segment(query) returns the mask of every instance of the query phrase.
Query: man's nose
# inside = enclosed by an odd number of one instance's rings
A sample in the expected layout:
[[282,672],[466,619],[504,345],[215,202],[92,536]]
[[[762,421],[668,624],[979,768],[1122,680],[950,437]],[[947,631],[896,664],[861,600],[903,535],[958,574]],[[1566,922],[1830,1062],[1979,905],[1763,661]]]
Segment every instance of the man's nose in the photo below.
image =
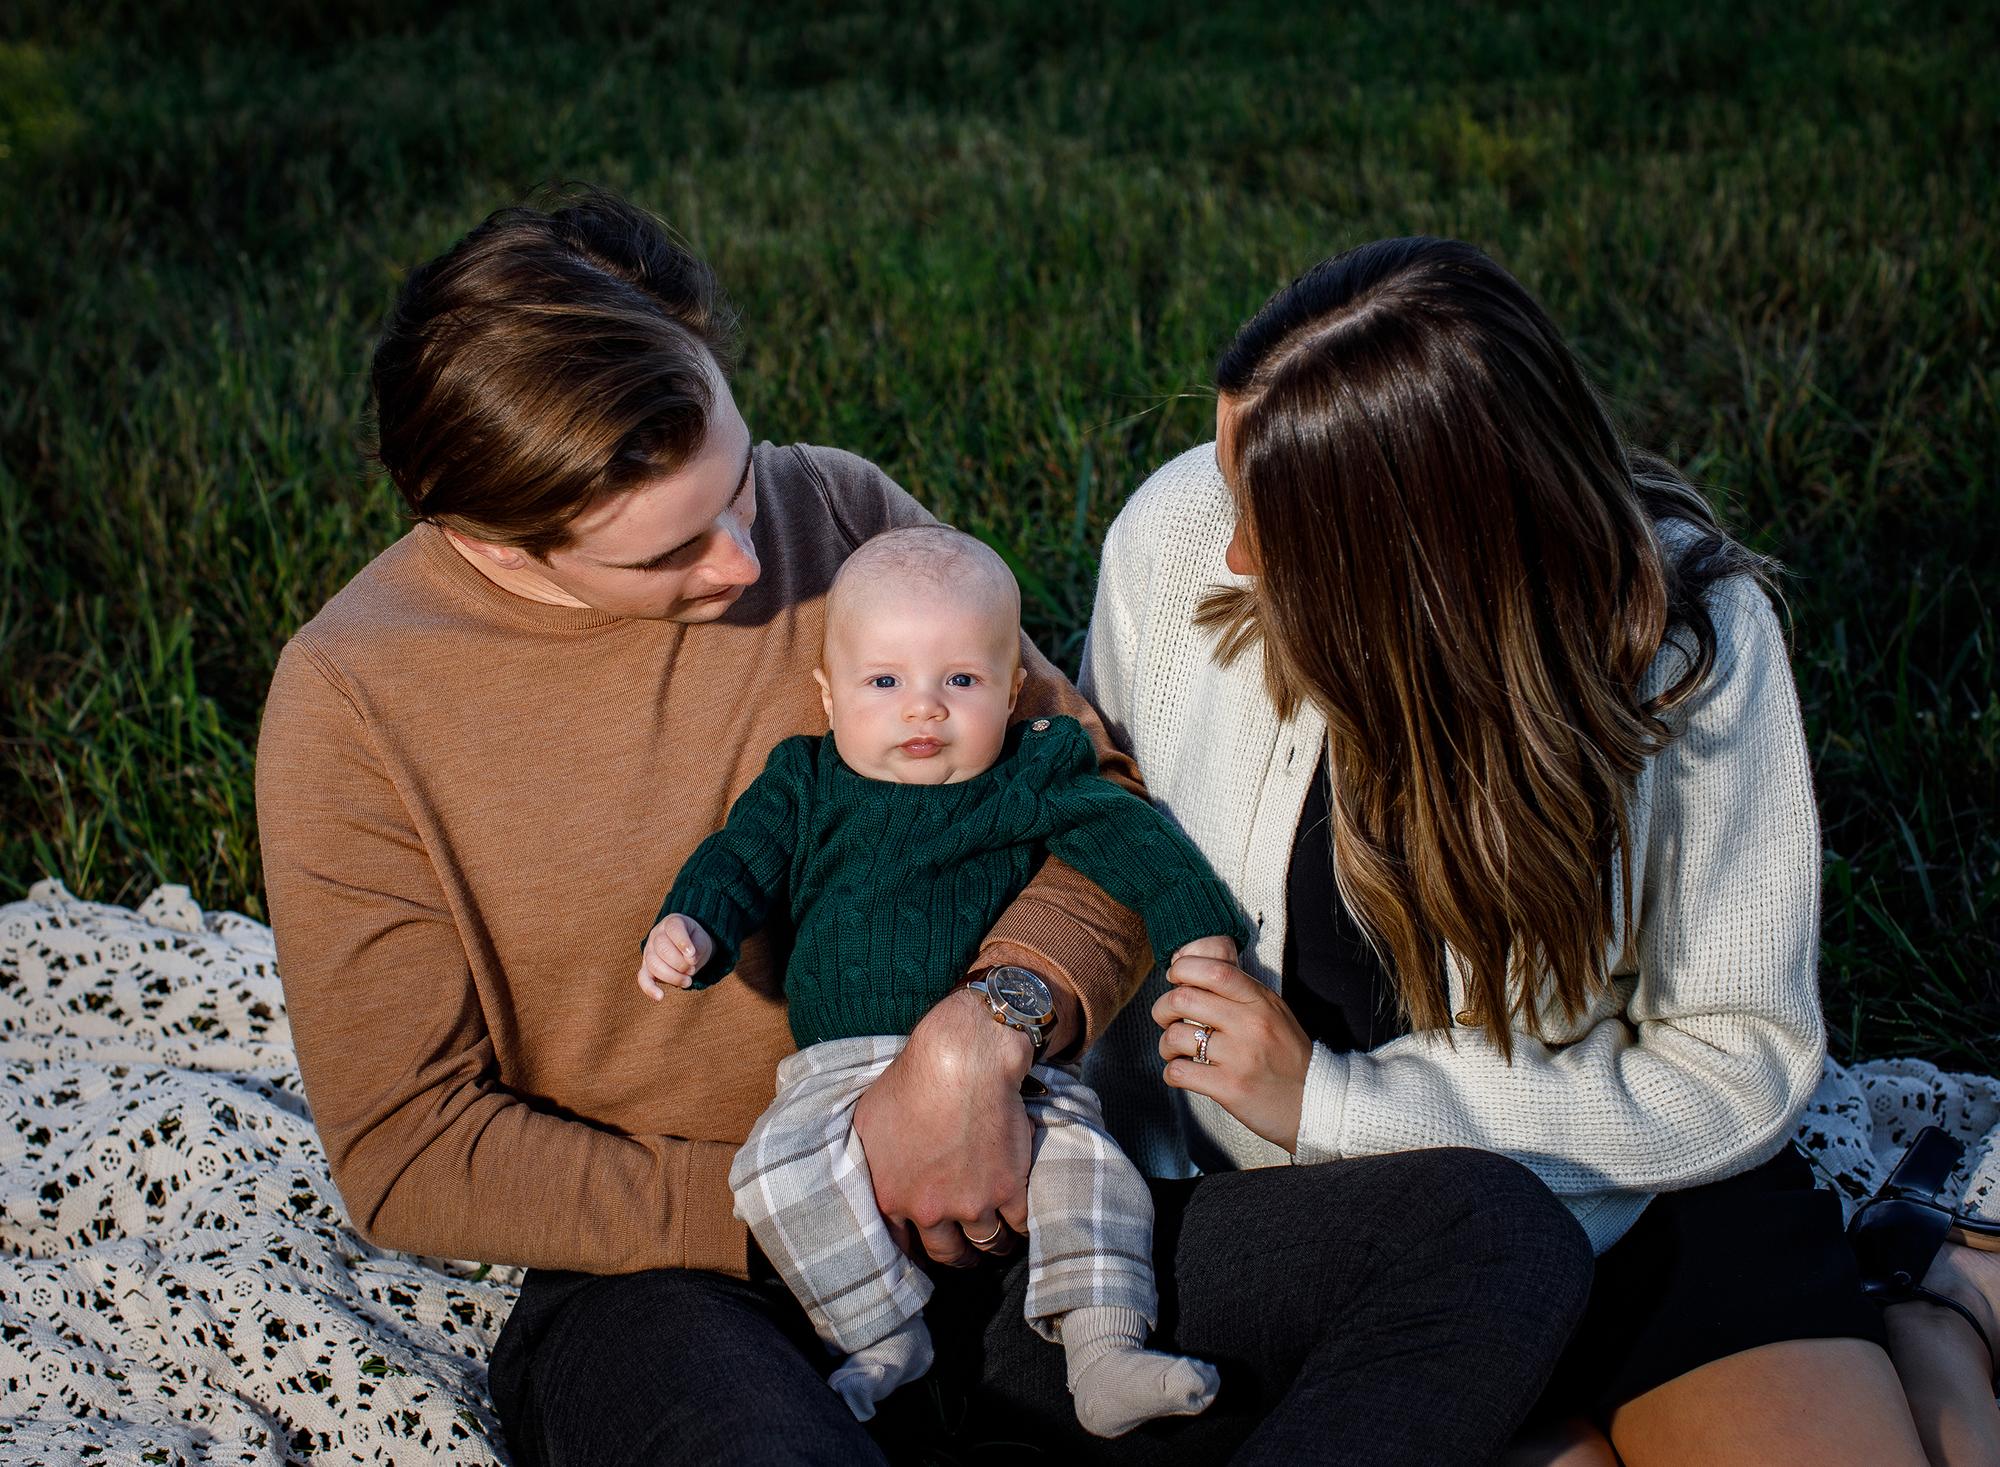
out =
[[752,584],[758,579],[761,567],[749,529],[733,522],[724,523],[718,540],[716,560],[711,568],[727,585]]

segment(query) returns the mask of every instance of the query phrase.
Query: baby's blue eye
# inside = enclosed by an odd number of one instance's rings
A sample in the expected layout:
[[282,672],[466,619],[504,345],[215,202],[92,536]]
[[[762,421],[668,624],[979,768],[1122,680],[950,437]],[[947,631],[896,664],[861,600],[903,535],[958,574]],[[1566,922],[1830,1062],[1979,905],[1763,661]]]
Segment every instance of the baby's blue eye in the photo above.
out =
[[880,689],[889,689],[897,686],[897,679],[892,675],[878,675],[869,679],[869,686]]
[[976,679],[973,675],[961,673],[949,676],[946,680],[948,686],[963,688],[969,688],[975,684]]

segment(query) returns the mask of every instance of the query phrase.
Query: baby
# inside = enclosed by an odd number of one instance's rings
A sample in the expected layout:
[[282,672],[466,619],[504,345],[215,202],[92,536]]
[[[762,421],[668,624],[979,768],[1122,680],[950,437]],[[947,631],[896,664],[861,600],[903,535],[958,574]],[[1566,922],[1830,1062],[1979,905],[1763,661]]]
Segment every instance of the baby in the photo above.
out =
[[[1232,897],[1178,830],[1146,802],[1098,775],[1093,744],[1073,718],[1057,717],[1008,726],[1022,683],[1018,587],[1002,559],[977,539],[938,525],[891,531],[866,542],[845,562],[828,594],[820,683],[831,734],[787,739],[679,874],[646,943],[638,983],[655,1000],[663,984],[702,988],[732,971],[742,943],[784,893],[797,934],[784,981],[797,1052],[780,1064],[777,1095],[738,1154],[729,1177],[738,1211],[825,1341],[848,1356],[829,1381],[863,1420],[890,1391],[928,1370],[933,1350],[921,1313],[933,1286],[889,1237],[851,1121],[856,1101],[901,1049],[915,1023],[962,979],[992,923],[1028,882],[1044,851],[1058,855],[1144,918],[1155,953],[1233,951],[1248,936]],[[1063,1345],[1077,1417],[1089,1432],[1113,1437],[1157,1416],[1197,1414],[1213,1401],[1219,1378],[1212,1365],[1143,1348],[1157,1317],[1150,1194],[1104,1130],[1097,1096],[1068,1070],[1038,1063],[1032,1072],[1047,1092],[1025,1101],[1037,1132],[1029,1181],[1029,1325]],[[996,1019],[1029,1033],[1038,1056],[1054,1009],[1037,974],[1002,967],[978,985]]]

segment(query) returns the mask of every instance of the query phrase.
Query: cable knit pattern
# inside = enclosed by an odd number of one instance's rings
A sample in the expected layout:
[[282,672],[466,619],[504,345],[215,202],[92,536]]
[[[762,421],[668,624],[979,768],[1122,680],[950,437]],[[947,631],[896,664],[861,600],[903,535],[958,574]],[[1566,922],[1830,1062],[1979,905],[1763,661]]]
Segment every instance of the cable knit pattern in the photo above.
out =
[[660,912],[689,915],[707,929],[717,948],[695,983],[704,988],[734,968],[742,941],[763,924],[776,898],[787,893],[796,936],[786,975],[788,1015],[797,1045],[871,1035],[906,1034],[969,965],[993,922],[1029,880],[1046,849],[1141,915],[1156,951],[1169,952],[1199,937],[1226,933],[1242,944],[1250,936],[1228,890],[1189,842],[1145,802],[1098,775],[1095,749],[1076,719],[1056,717],[1014,725],[994,766],[964,781],[933,786],[878,781],[855,774],[839,757],[831,735],[785,739],[731,810],[725,828],[706,839],[682,868]]
[[[1735,577],[1710,591],[1719,655],[1704,686],[1669,718],[1675,739],[1640,772],[1631,811],[1634,931],[1619,924],[1607,956],[1612,985],[1572,1021],[1551,1003],[1540,1014],[1547,1043],[1516,1031],[1511,1065],[1484,1031],[1470,1026],[1404,1036],[1365,1053],[1337,1054],[1316,1045],[1307,1080],[1297,1160],[1307,1162],[1422,1147],[1468,1144],[1517,1157],[1566,1200],[1602,1252],[1631,1225],[1653,1193],[1730,1176],[1775,1153],[1820,1079],[1825,1039],[1816,985],[1819,845],[1808,758],[1780,626],[1755,583]],[[1102,711],[1114,739],[1137,758],[1152,798],[1183,828],[1237,895],[1258,930],[1244,967],[1276,989],[1285,941],[1285,880],[1293,834],[1326,730],[1311,707],[1281,723],[1266,694],[1261,656],[1254,650],[1226,670],[1211,660],[1211,637],[1192,628],[1193,607],[1210,585],[1243,585],[1222,563],[1235,516],[1209,444],[1165,464],[1135,495],[1108,533],[1080,686]],[[1144,1168],[1167,1175],[1215,1165],[1268,1165],[1289,1159],[1206,1100],[1165,1091],[1146,1010],[1163,981],[1157,972],[1092,1054],[1086,1073],[1105,1096],[1114,1134]],[[1644,679],[1648,696],[1668,685],[1684,665],[1670,644]],[[1452,1012],[1465,1011],[1461,967],[1446,955]]]

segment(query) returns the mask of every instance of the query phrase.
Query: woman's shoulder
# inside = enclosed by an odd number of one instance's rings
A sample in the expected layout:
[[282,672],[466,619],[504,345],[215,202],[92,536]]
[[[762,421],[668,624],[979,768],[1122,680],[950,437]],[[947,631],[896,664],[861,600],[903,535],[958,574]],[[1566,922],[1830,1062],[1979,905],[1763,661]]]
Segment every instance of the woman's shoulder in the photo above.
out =
[[[1699,685],[1667,715],[1670,724],[1691,724],[1708,710],[1711,716],[1724,713],[1746,699],[1754,703],[1766,683],[1781,679],[1788,687],[1791,676],[1787,636],[1764,583],[1754,575],[1738,572],[1720,578],[1702,591],[1701,602],[1714,632],[1714,657]],[[1643,678],[1642,695],[1648,699],[1660,696],[1696,665],[1698,641],[1693,628],[1681,623],[1671,628]]]
[[1123,505],[1105,537],[1101,559],[1102,575],[1115,585],[1149,580],[1155,569],[1179,569],[1212,561],[1219,567],[1221,551],[1233,531],[1235,514],[1227,486],[1221,476],[1212,441],[1190,448],[1154,470]]
[[1114,521],[1108,540],[1151,542],[1163,537],[1199,536],[1221,528],[1226,534],[1235,517],[1228,490],[1217,464],[1212,441],[1188,449],[1155,469],[1129,498]]

